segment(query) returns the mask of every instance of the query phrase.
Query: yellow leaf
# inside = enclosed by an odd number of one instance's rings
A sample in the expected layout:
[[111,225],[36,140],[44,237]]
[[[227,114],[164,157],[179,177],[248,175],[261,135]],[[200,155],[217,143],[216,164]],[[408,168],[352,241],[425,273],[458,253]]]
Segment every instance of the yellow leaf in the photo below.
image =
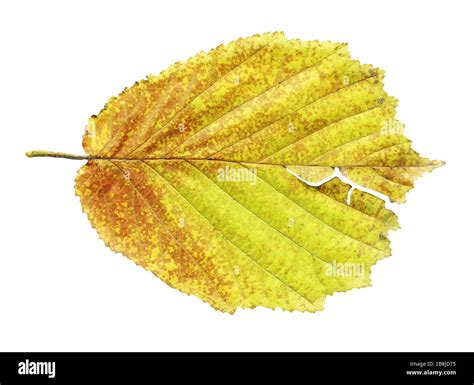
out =
[[281,33],[269,33],[238,40],[174,65],[157,76],[150,76],[110,99],[102,111],[90,119],[83,141],[86,157],[47,152],[31,152],[28,156],[55,156],[89,160],[79,171],[76,181],[76,192],[90,221],[109,248],[125,255],[169,284],[185,293],[195,295],[222,311],[233,313],[238,307],[253,308],[257,306],[314,312],[322,309],[327,294],[370,285],[370,268],[376,261],[390,255],[388,232],[399,227],[395,214],[386,208],[383,200],[333,177],[337,169],[354,184],[384,194],[394,201],[403,202],[415,179],[443,163],[418,156],[403,133],[403,125],[395,119],[396,100],[383,91],[383,71],[350,58],[346,44],[328,42],[289,40]]

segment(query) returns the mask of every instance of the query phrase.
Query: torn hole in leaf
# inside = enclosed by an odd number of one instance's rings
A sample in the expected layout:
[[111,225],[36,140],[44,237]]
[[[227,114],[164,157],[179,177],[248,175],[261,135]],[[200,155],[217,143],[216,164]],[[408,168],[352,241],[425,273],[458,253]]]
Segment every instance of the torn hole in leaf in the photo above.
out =
[[382,194],[359,185],[353,182],[346,177],[335,167],[331,175],[319,181],[309,181],[305,180],[293,170],[287,170],[293,175],[305,183],[318,189],[318,191],[337,201],[378,220],[382,221],[385,225],[386,230],[379,235],[381,240],[387,240],[388,231],[400,228],[398,218],[394,212],[389,208],[392,204],[387,197]]
[[320,166],[290,166],[286,168],[290,173],[308,185],[319,188],[334,180],[338,179],[339,181],[347,186],[347,190],[344,194],[344,199],[342,200],[338,197],[340,201],[349,205],[351,204],[351,196],[356,189],[377,197],[387,203],[391,203],[389,197],[375,190],[366,187],[354,182],[342,173],[338,167]]

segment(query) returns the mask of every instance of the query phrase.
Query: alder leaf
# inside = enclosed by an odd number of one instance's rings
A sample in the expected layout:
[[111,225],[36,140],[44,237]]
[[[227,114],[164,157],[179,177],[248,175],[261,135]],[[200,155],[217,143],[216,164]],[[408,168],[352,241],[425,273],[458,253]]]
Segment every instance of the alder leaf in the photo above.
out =
[[[443,163],[418,156],[403,133],[403,125],[394,118],[397,101],[383,90],[383,71],[350,58],[346,44],[314,41],[289,40],[281,33],[267,33],[235,41],[171,66],[157,76],[149,76],[111,99],[97,116],[92,116],[83,139],[86,157],[47,152],[30,152],[28,156],[57,156],[88,160],[76,177],[76,192],[91,223],[108,247],[123,254],[173,287],[200,298],[219,310],[232,313],[238,308],[263,307],[315,312],[322,309],[327,294],[370,285],[370,267],[380,259],[390,255],[388,231],[398,228],[397,216],[385,207],[385,201],[367,191],[379,192],[396,202],[403,202],[415,179]],[[350,184],[331,177],[337,170]]]

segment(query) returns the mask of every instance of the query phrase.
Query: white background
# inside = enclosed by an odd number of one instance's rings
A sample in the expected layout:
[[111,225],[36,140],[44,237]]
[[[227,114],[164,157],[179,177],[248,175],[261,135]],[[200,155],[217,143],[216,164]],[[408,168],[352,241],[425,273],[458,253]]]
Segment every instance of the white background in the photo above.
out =
[[[241,351],[307,350],[326,351],[474,351],[474,326],[473,178],[472,173],[474,72],[472,10],[468,1],[427,2],[403,1],[228,1],[82,1],[75,2],[53,1],[13,1],[0,4],[1,147],[0,334],[0,351],[216,350]],[[158,73],[170,64],[240,37],[282,29],[291,38],[348,41],[352,56],[386,70],[386,91],[400,99],[398,118],[407,125],[406,134],[420,153],[433,159],[446,160],[446,166],[420,179],[404,205],[393,205],[403,228],[391,235],[393,254],[373,268],[373,287],[329,296],[324,312],[313,314],[293,313],[263,309],[239,311],[233,316],[217,312],[196,298],[182,295],[124,257],[107,249],[91,227],[74,192],[73,180],[82,161],[25,158],[25,150],[45,149],[82,153],[81,136],[89,115],[99,112],[108,98],[150,73]]]

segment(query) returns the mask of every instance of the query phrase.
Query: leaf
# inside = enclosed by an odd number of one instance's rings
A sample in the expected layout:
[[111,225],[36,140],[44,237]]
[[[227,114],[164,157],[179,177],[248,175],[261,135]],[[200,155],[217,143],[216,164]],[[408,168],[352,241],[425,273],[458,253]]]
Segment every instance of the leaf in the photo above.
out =
[[387,196],[394,202],[403,202],[415,179],[443,163],[418,156],[403,133],[403,126],[394,118],[397,101],[383,90],[383,71],[351,59],[345,44],[328,42],[289,40],[281,33],[269,33],[238,40],[174,65],[157,76],[149,76],[111,99],[97,116],[92,116],[83,139],[84,147],[88,161],[79,171],[76,181],[76,192],[90,221],[109,248],[125,255],[175,288],[197,296],[219,310],[232,313],[237,309],[260,306],[313,312],[322,309],[327,294],[370,285],[370,268],[378,260],[390,255],[388,232],[399,227],[395,214],[386,208],[383,200],[331,176],[336,168],[353,183]]

